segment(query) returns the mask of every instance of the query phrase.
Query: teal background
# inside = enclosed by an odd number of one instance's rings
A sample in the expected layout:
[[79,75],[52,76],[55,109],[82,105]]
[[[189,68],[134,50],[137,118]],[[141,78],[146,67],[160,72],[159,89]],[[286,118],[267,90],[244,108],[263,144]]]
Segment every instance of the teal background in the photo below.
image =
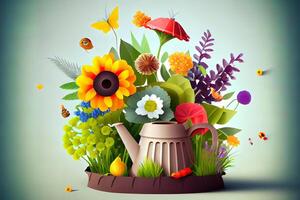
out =
[[[102,199],[165,199],[297,199],[298,195],[296,191],[299,177],[298,132],[298,99],[299,28],[298,3],[292,1],[264,0],[191,1],[160,1],[156,0],[140,1],[134,0],[120,1],[40,0],[14,0],[1,2],[1,96],[2,100],[1,119],[1,188],[1,199]],[[191,38],[189,43],[176,40],[170,42],[162,49],[172,53],[176,50],[195,52],[194,47],[205,30],[209,29],[216,40],[215,43],[213,57],[209,63],[213,66],[231,53],[244,53],[245,64],[238,65],[241,70],[229,91],[249,90],[254,98],[250,106],[240,106],[238,114],[228,125],[244,129],[237,135],[242,143],[235,151],[235,165],[224,178],[227,189],[212,193],[176,195],[144,195],[114,194],[95,191],[86,187],[87,177],[84,172],[86,165],[83,161],[75,161],[67,155],[62,146],[62,126],[67,121],[61,118],[59,106],[63,104],[71,111],[75,102],[65,102],[60,99],[66,93],[57,87],[70,80],[47,59],[56,55],[80,63],[90,63],[93,56],[105,54],[115,43],[112,33],[107,35],[90,28],[90,24],[102,18],[106,6],[110,11],[116,4],[120,6],[120,27],[117,31],[118,35],[126,41],[130,41],[130,31],[133,31],[140,40],[144,32],[147,36],[153,52],[157,52],[158,40],[154,33],[142,28],[138,29],[130,23],[136,10],[142,10],[154,18],[162,16],[167,17],[170,10],[177,12],[176,18],[183,26]],[[77,45],[82,37],[90,37],[96,47],[88,54]],[[258,131],[265,131],[270,138],[268,142],[260,141],[257,137]],[[257,67],[270,70],[268,75],[261,77],[256,76]],[[65,194],[64,187],[69,184],[79,191]],[[36,89],[37,83],[42,83],[45,87],[41,92]],[[253,147],[248,141],[249,136],[254,141]]]

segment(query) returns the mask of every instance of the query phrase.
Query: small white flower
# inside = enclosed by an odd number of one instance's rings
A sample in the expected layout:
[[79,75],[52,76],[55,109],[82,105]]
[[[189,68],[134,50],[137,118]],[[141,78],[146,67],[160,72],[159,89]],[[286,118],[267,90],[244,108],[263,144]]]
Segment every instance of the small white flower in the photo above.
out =
[[146,95],[141,99],[141,100],[137,102],[137,107],[135,111],[138,115],[146,116],[151,119],[158,119],[160,114],[161,115],[165,112],[162,110],[163,106],[163,100],[162,100],[154,94],[150,95],[152,96]]

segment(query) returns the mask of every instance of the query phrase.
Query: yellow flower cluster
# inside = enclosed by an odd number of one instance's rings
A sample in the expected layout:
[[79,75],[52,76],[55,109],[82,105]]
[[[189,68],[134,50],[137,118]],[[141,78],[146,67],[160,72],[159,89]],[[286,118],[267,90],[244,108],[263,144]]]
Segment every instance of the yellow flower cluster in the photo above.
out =
[[138,27],[140,27],[145,26],[147,22],[151,20],[151,17],[150,17],[146,15],[142,12],[141,11],[137,11],[133,17],[132,23]]
[[182,52],[176,52],[169,56],[169,61],[171,70],[177,74],[180,74],[186,76],[188,72],[193,66],[192,58],[189,55]]
[[233,136],[228,136],[227,139],[228,144],[234,147],[237,147],[240,143],[240,142],[237,137]]

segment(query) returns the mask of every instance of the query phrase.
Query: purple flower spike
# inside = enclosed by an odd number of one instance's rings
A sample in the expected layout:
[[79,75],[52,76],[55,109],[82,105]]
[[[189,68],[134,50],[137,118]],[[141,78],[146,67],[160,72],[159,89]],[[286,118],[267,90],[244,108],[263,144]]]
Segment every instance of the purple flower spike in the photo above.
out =
[[251,102],[251,96],[250,92],[249,92],[245,90],[244,91],[240,91],[237,96],[237,99],[240,104],[247,105]]

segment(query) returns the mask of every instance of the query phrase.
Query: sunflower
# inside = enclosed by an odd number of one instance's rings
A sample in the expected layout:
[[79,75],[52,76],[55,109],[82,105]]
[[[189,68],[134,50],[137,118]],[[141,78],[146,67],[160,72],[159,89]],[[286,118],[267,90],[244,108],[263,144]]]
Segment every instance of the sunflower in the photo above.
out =
[[141,11],[137,11],[133,17],[132,23],[138,27],[141,27],[147,25],[145,24],[151,20],[151,19],[152,18],[146,15],[142,12]]
[[96,56],[93,60],[93,66],[85,65],[83,66],[81,75],[76,79],[76,83],[79,87],[78,92],[78,96],[81,100],[90,102],[92,108],[98,108],[102,111],[110,110],[114,111],[120,108],[123,108],[124,104],[123,97],[132,95],[136,92],[136,88],[133,83],[135,82],[136,78],[133,69],[129,66],[125,60],[120,60],[114,61],[113,55],[107,54],[102,57]]
[[180,74],[186,76],[189,70],[193,67],[193,63],[191,57],[188,55],[182,52],[176,52],[169,56],[169,61],[171,70],[177,74]]

